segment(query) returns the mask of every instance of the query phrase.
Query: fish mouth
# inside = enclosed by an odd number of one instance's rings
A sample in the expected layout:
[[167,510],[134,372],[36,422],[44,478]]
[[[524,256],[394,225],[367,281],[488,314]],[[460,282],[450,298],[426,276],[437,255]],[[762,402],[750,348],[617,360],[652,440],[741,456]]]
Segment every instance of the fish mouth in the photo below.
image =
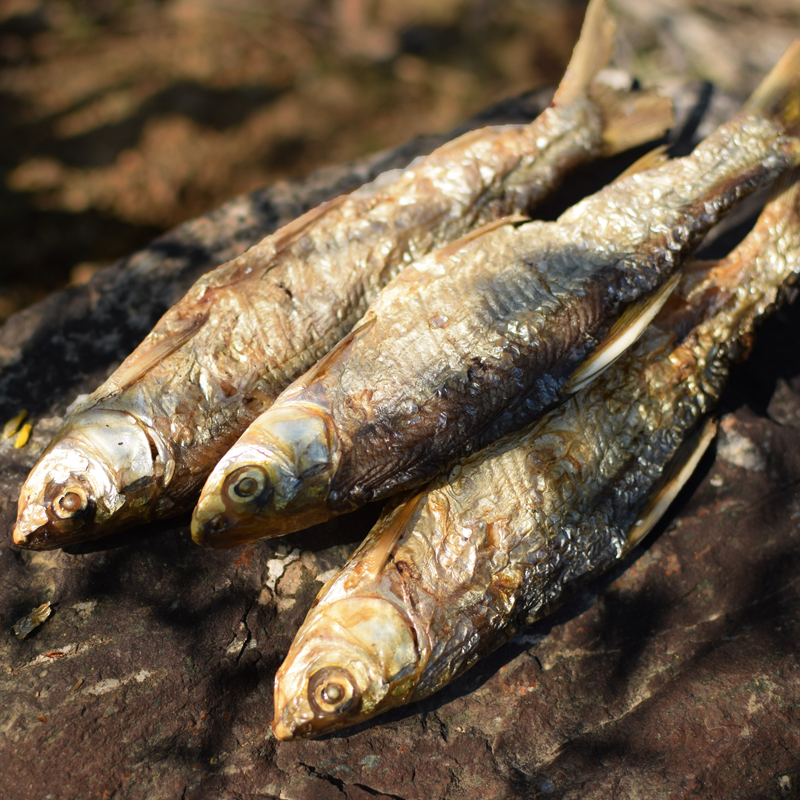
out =
[[52,549],[60,546],[55,538],[58,534],[51,527],[49,518],[44,507],[40,506],[29,506],[20,509],[19,515],[12,532],[12,542],[19,547],[41,550]]
[[272,729],[275,736],[278,740],[285,741],[292,740],[295,736],[293,727],[288,726],[284,723],[282,718],[276,718],[272,723]]

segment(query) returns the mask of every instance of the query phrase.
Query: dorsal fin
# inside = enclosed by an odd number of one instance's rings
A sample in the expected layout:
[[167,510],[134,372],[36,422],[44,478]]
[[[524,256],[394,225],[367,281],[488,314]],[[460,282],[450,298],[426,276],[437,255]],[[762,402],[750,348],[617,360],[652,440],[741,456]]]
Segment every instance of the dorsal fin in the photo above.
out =
[[[451,150],[460,150],[473,145],[488,135],[493,135],[496,130],[492,127],[482,127],[467,132],[441,145],[433,151],[420,163],[424,165],[430,158],[433,163],[440,155],[445,154],[449,156]],[[525,127],[521,125],[518,127]]]
[[507,225],[513,225],[525,222],[529,222],[530,218],[521,214],[513,214],[485,224],[461,237],[453,242],[435,251],[436,256],[447,257],[458,251],[468,244],[472,241],[494,230]]
[[299,387],[305,388],[324,377],[331,367],[353,343],[357,335],[370,328],[376,322],[377,318],[373,313],[368,312],[359,324],[344,337],[306,373],[295,383]]
[[106,397],[125,390],[138,380],[152,368],[177,350],[197,333],[209,318],[209,312],[207,311],[188,319],[182,327],[167,334],[158,342],[154,344],[145,340],[120,366],[98,390],[98,397]]
[[647,153],[638,159],[620,174],[614,181],[614,184],[632,175],[637,174],[662,165],[669,160],[667,154],[667,145],[660,145]]
[[296,241],[303,233],[319,219],[340,206],[348,199],[348,195],[341,195],[311,209],[287,224],[271,235],[272,244],[276,255]]

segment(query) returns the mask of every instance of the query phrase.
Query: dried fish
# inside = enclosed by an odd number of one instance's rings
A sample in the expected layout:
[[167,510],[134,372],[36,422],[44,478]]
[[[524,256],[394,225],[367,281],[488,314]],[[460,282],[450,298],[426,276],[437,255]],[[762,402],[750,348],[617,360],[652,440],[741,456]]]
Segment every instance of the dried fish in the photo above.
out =
[[509,213],[530,210],[557,186],[568,170],[603,153],[613,152],[660,135],[670,122],[669,103],[649,93],[614,93],[594,78],[611,53],[614,28],[603,0],[592,0],[582,37],[552,107],[529,126],[504,126],[470,133],[443,147],[410,170],[314,209],[239,257],[204,277],[166,314],[142,344],[101,387],[75,409],[24,484],[13,541],[23,547],[46,549],[100,536],[114,530],[189,510],[213,465],[245,429],[290,382],[307,370],[356,324],[379,289],[412,260],[478,226]]
[[748,349],[754,322],[773,307],[786,285],[800,274],[800,193],[797,184],[771,201],[750,236],[727,258],[716,265],[696,264],[685,278],[680,290],[635,347],[597,381],[524,432],[508,436],[461,463],[424,492],[386,513],[340,574],[323,588],[276,676],[274,730],[279,739],[316,736],[432,694],[509,638],[520,625],[540,618],[562,602],[580,582],[609,568],[648,533],[690,474],[715,431],[709,415],[726,380],[730,364]]
[[309,373],[296,381],[246,432],[210,475],[193,516],[193,536],[197,542],[224,547],[295,530],[428,481],[450,461],[534,420],[594,378],[638,337],[665,299],[681,265],[709,229],[742,198],[800,162],[800,40],[785,55],[740,113],[701,143],[691,155],[626,176],[574,206],[554,222],[496,223],[420,260],[400,274],[377,298],[360,324]]

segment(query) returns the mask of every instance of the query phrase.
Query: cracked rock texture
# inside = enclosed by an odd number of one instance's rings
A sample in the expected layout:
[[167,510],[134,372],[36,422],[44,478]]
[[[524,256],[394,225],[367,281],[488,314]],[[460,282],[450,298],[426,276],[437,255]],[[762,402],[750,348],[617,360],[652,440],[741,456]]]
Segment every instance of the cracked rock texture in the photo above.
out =
[[[63,551],[36,553],[15,550],[9,540],[19,486],[76,395],[97,386],[202,271],[229,258],[302,211],[436,145],[432,137],[369,160],[235,199],[210,216],[188,223],[132,257],[10,319],[0,333],[0,420],[26,407],[35,422],[32,441],[21,450],[0,442],[0,608],[0,796],[14,800],[270,798],[329,800],[465,798],[779,798],[800,796],[800,581],[800,365],[798,308],[788,307],[764,326],[751,359],[737,370],[724,402],[721,437],[675,505],[643,547],[603,578],[587,586],[555,615],[528,629],[437,696],[324,740],[278,743],[270,734],[273,676],[325,575],[340,565],[379,514],[375,507],[286,538],[229,551],[201,550],[190,541],[186,517]],[[678,150],[736,109],[737,102],[704,86],[676,87]],[[481,123],[527,119],[546,99],[537,93],[482,114]],[[597,167],[554,202],[549,214],[608,179],[620,165]],[[48,600],[53,615],[22,642],[10,631],[15,621]],[[738,233],[735,223],[712,246],[724,251]]]

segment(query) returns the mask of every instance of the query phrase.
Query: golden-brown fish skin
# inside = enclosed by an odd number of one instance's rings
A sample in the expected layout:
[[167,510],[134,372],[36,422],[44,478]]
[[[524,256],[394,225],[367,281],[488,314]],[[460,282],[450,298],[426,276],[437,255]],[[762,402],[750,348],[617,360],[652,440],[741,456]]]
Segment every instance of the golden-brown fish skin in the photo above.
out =
[[[402,174],[392,185],[368,187],[315,209],[201,279],[163,319],[116,373],[70,416],[49,449],[51,460],[37,464],[23,487],[13,542],[22,547],[58,547],[189,509],[211,468],[248,425],[286,386],[329,350],[358,321],[378,289],[410,261],[486,222],[537,205],[577,164],[658,136],[670,123],[669,103],[646,94],[622,93],[614,98],[593,79],[610,54],[613,31],[604,0],[593,0],[590,24],[551,107],[531,125],[490,128],[463,135]],[[124,443],[110,464],[91,449],[83,454],[77,473],[66,472],[54,463],[70,450],[85,447],[74,428],[89,426],[93,412],[129,415],[134,452],[128,454]],[[140,433],[153,441],[151,464],[139,458]],[[60,490],[52,497],[53,468],[58,471]],[[125,461],[137,462],[133,471]]]
[[[492,225],[421,259],[397,276],[373,303],[363,321],[318,366],[287,389],[274,405],[256,420],[210,475],[193,516],[193,536],[197,542],[223,547],[258,538],[280,535],[430,480],[452,460],[530,422],[569,396],[576,387],[576,371],[629,305],[641,301],[673,275],[709,229],[742,198],[800,162],[795,113],[799,94],[800,42],[763,82],[768,89],[778,83],[782,105],[761,88],[740,114],[701,143],[691,155],[624,178],[577,204],[553,223]],[[244,468],[263,469],[268,490],[254,503],[238,501],[237,477]],[[316,461],[309,473],[293,466],[312,445]]]
[[[525,431],[508,436],[462,462],[416,497],[386,513],[339,575],[323,588],[276,676],[274,730],[279,739],[316,736],[363,720],[390,708],[429,696],[509,638],[521,624],[538,619],[565,600],[579,583],[607,569],[636,544],[664,511],[653,505],[654,489],[673,480],[668,471],[691,434],[699,428],[720,395],[731,363],[747,350],[754,323],[775,304],[800,271],[800,195],[797,184],[770,203],[753,232],[730,257],[713,266],[696,266],[682,283],[679,295],[627,354],[594,383]],[[400,647],[386,664],[384,650],[365,649],[363,631],[380,627],[385,641],[413,641],[414,647]],[[354,657],[359,667],[348,673],[350,703],[319,708],[311,696],[344,697],[337,671]],[[355,636],[350,632],[352,609],[368,599]],[[674,331],[692,328],[681,342]]]

